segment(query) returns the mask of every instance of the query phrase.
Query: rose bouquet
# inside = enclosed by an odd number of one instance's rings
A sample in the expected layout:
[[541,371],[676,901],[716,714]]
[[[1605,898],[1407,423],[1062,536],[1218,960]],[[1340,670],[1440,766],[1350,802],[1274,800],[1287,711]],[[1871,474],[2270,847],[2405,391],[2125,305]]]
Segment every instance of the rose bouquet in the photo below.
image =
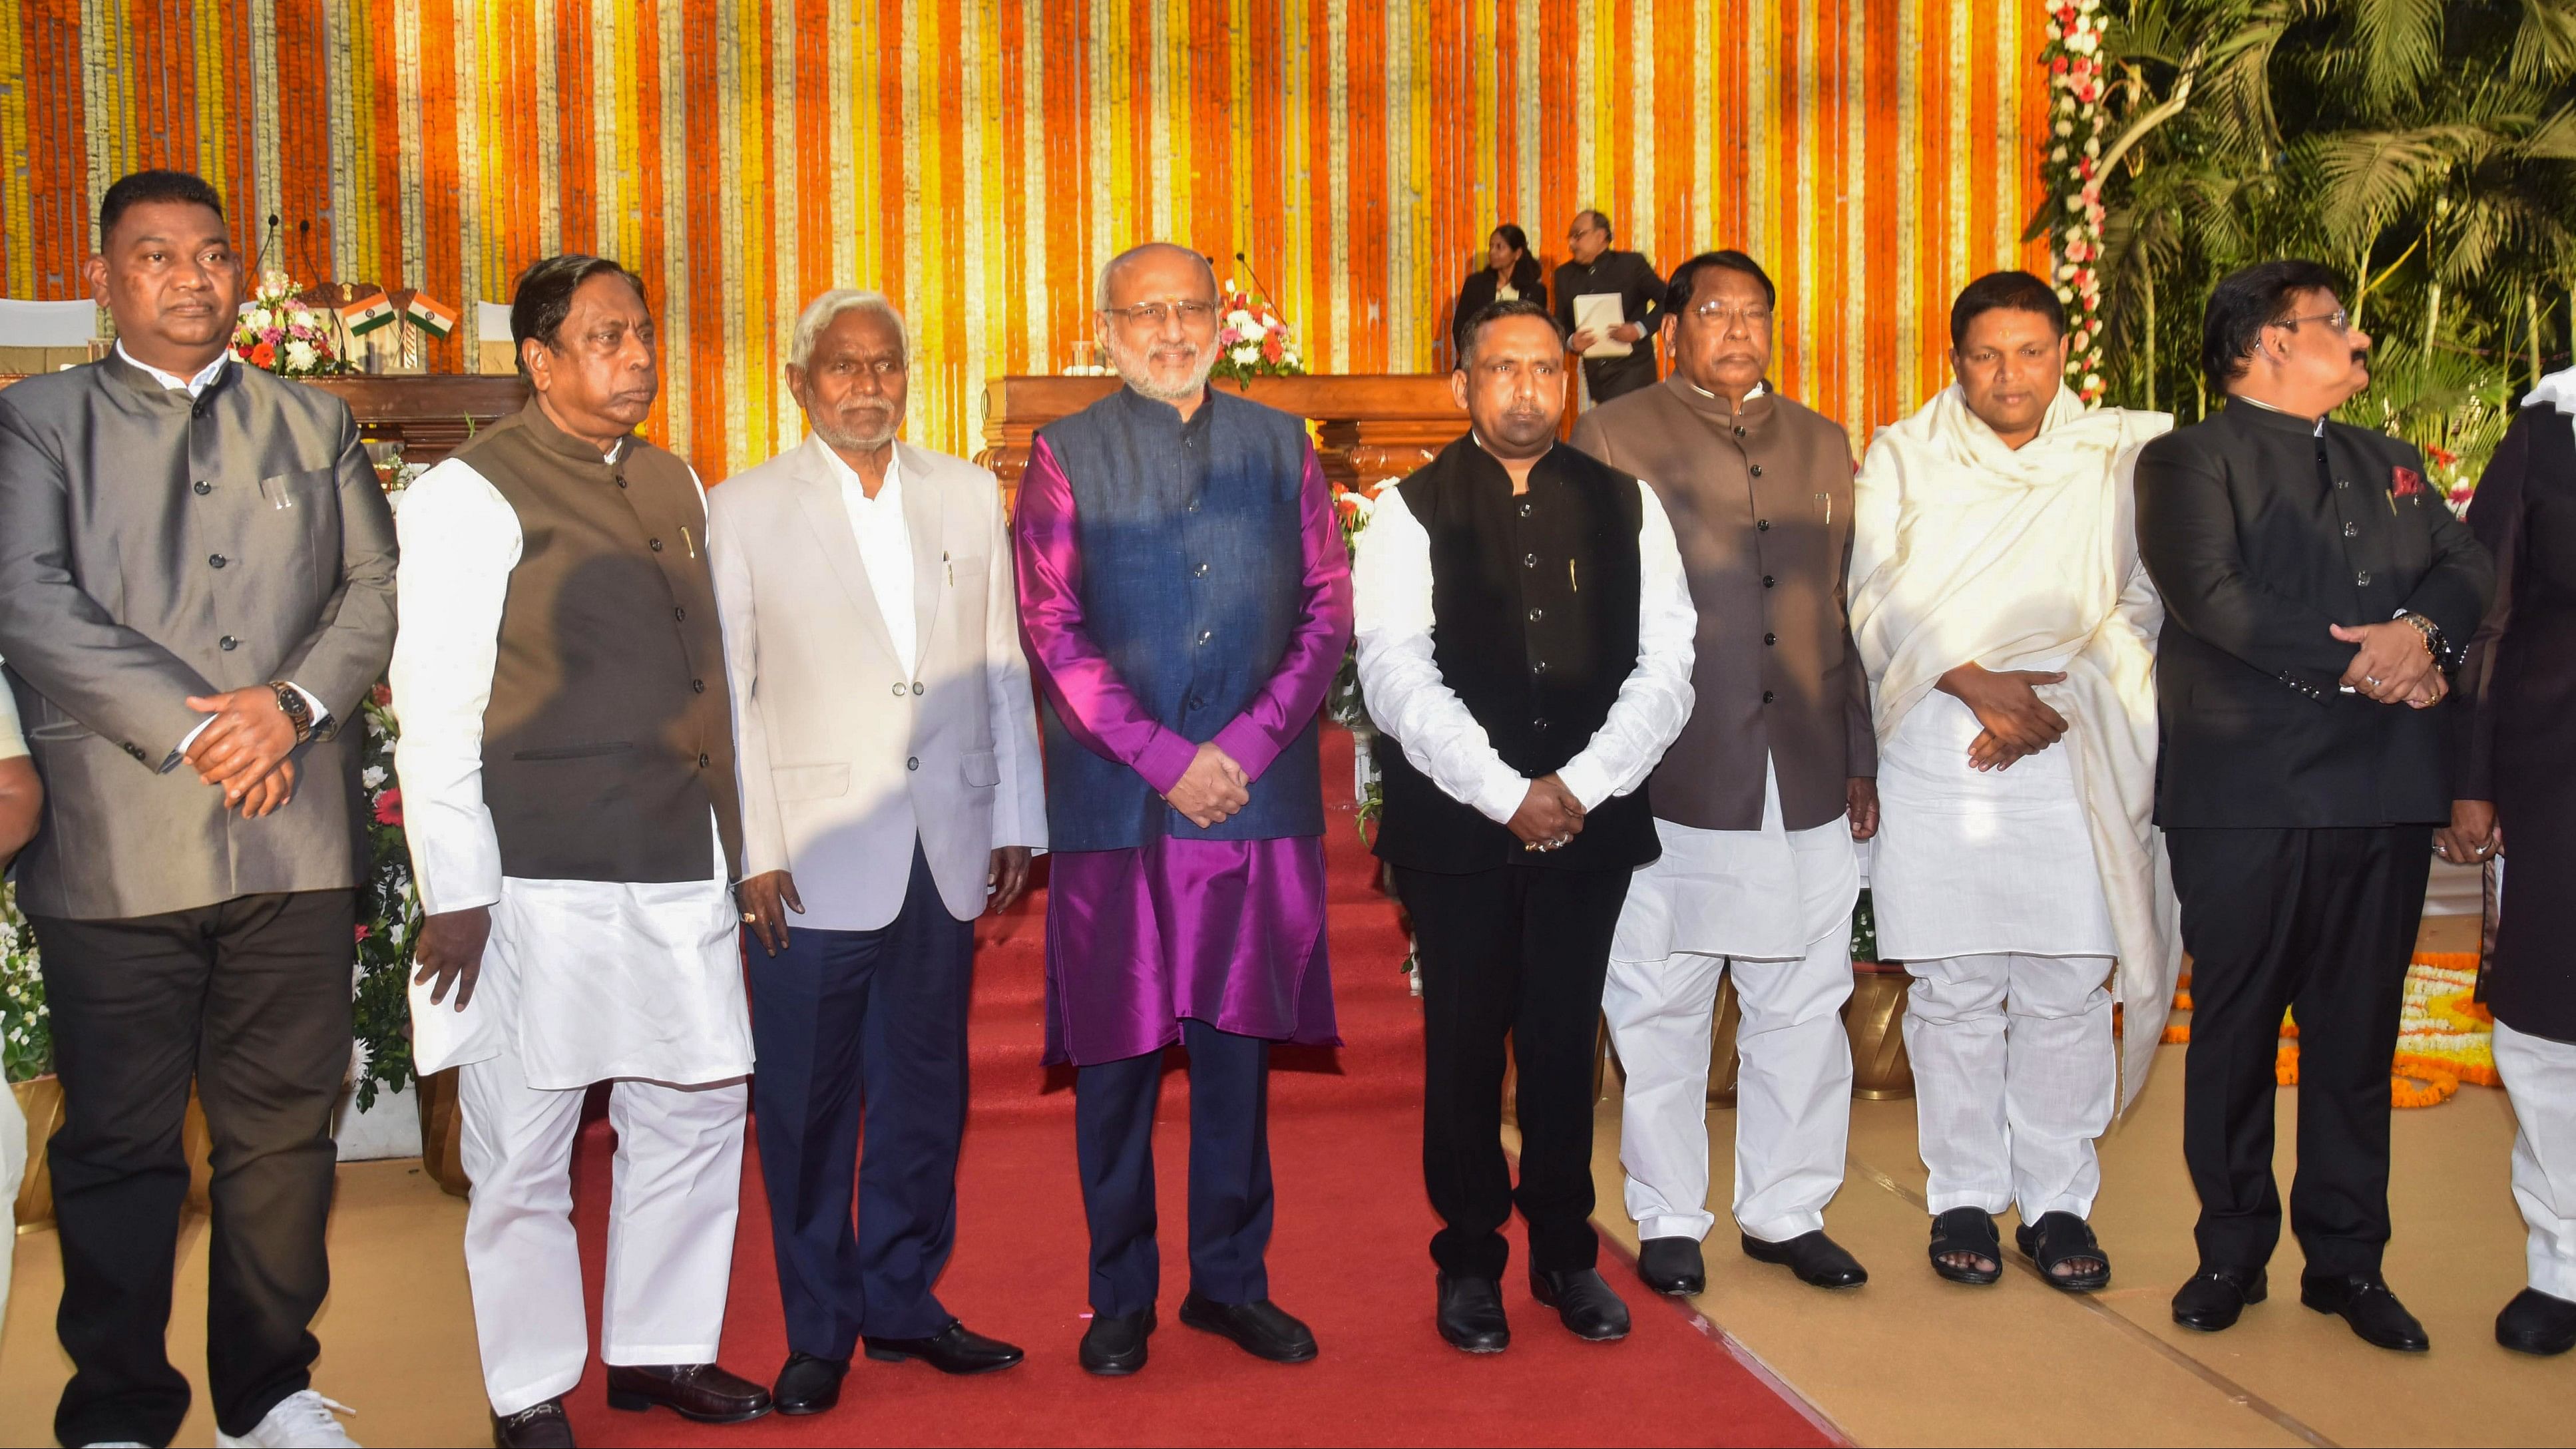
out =
[[285,275],[274,271],[263,274],[253,295],[241,311],[231,347],[235,355],[251,366],[286,376],[310,376],[332,374],[351,370],[336,354],[330,325],[321,310],[297,300]]
[[1265,303],[1237,290],[1229,278],[1221,311],[1218,336],[1219,356],[1211,375],[1240,383],[1262,376],[1300,376],[1306,371],[1287,324]]

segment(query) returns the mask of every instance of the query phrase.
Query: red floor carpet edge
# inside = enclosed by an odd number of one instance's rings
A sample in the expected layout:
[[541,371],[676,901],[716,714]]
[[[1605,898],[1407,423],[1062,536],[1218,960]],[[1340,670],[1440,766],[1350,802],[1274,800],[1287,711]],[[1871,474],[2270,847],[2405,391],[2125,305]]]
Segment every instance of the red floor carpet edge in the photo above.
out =
[[[1272,1088],[1271,1133],[1278,1208],[1269,1265],[1275,1299],[1313,1325],[1323,1352],[1309,1365],[1269,1365],[1175,1320],[1185,1281],[1186,1074],[1168,1073],[1156,1128],[1165,1260],[1161,1324],[1146,1371],[1128,1380],[1094,1380],[1073,1359],[1085,1318],[1085,1233],[1075,1171],[1069,1090],[1040,1067],[1042,898],[981,927],[975,1006],[975,1101],[961,1162],[958,1248],[939,1289],[943,1302],[973,1328],[1026,1346],[1029,1360],[1002,1374],[954,1380],[918,1364],[855,1363],[836,1411],[725,1428],[607,1409],[597,1361],[569,1402],[583,1444],[1259,1444],[1827,1444],[1815,1425],[1668,1304],[1646,1294],[1607,1251],[1602,1264],[1633,1308],[1635,1332],[1617,1345],[1579,1342],[1527,1296],[1518,1231],[1505,1295],[1516,1338],[1508,1353],[1475,1358],[1447,1348],[1433,1329],[1432,1215],[1419,1176],[1420,1013],[1398,968],[1404,943],[1351,822],[1349,736],[1327,732],[1332,957],[1344,1048],[1281,1053]],[[756,1154],[747,1149],[732,1298],[722,1345],[727,1367],[767,1382],[787,1351]],[[586,1127],[576,1158],[576,1195],[595,1338],[614,1138],[603,1120]]]

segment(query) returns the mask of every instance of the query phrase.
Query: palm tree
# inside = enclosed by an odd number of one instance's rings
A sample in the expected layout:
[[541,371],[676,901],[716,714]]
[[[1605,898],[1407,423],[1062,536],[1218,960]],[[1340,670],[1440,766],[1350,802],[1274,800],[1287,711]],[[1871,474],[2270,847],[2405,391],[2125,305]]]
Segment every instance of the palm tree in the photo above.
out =
[[2576,298],[2576,0],[2131,0],[2114,6],[2111,132],[2124,136],[2106,195],[2104,302],[2118,398],[2153,406],[2197,376],[2197,312],[2217,277],[2266,256],[2313,255],[2346,271],[2350,311],[2380,325],[2374,384],[2351,413],[2428,447],[2446,477],[2470,471],[2491,445],[2513,396],[2566,350],[2561,329]]

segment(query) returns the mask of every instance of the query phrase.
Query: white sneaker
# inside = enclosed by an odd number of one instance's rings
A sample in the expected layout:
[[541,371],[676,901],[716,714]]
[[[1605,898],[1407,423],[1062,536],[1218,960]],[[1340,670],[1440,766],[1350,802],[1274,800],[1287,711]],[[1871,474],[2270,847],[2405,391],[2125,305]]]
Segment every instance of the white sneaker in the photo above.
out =
[[218,1431],[215,1442],[224,1449],[360,1449],[337,1422],[336,1414],[355,1414],[354,1410],[307,1388],[279,1401],[246,1436],[234,1437]]

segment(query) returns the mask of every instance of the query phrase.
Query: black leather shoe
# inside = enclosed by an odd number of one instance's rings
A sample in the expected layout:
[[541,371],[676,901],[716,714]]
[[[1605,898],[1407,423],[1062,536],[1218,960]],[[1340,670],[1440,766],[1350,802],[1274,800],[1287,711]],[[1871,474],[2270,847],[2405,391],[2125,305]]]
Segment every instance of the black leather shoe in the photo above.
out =
[[1533,1268],[1530,1274],[1531,1295],[1543,1305],[1555,1308],[1564,1326],[1582,1339],[1603,1342],[1622,1340],[1632,1327],[1628,1309],[1594,1268],[1570,1272],[1542,1272]]
[[908,1339],[865,1337],[865,1355],[872,1360],[897,1363],[915,1358],[948,1375],[971,1375],[1003,1370],[1021,1362],[1025,1355],[1021,1348],[973,1333],[954,1319],[940,1332],[928,1338]]
[[2495,1326],[2498,1344],[2518,1352],[2545,1356],[2563,1354],[2576,1347],[2576,1303],[2527,1287],[2500,1312]]
[[2342,1275],[2330,1277],[2302,1277],[2300,1301],[2312,1310],[2342,1316],[2356,1335],[2371,1345],[2399,1352],[2423,1352],[2429,1350],[2429,1339],[2421,1325],[2377,1275]]
[[1244,1304],[1219,1304],[1192,1292],[1185,1298],[1178,1315],[1186,1326],[1224,1337],[1255,1357],[1278,1363],[1302,1363],[1314,1359],[1319,1351],[1315,1338],[1307,1326],[1266,1299]]
[[843,1380],[850,1366],[848,1361],[792,1351],[773,1384],[772,1401],[776,1412],[789,1416],[811,1415],[827,1411],[837,1405]]
[[1685,1237],[1657,1237],[1642,1240],[1637,1261],[1638,1275],[1652,1291],[1665,1296],[1693,1296],[1705,1291],[1705,1267],[1699,1240]]
[[1444,1340],[1461,1351],[1478,1354],[1497,1353],[1509,1346],[1510,1334],[1497,1279],[1454,1277],[1444,1272],[1437,1277],[1437,1327]]
[[1854,1257],[1819,1229],[1773,1244],[1744,1234],[1741,1239],[1743,1254],[1760,1262],[1788,1266],[1801,1281],[1821,1288],[1844,1288],[1866,1284],[1869,1273]]
[[556,1397],[509,1416],[494,1414],[492,1418],[496,1449],[574,1449],[575,1442],[561,1398]]
[[2244,1307],[2263,1302],[2267,1295],[2267,1275],[2263,1269],[2204,1268],[2178,1289],[2172,1301],[2172,1318],[2178,1325],[2204,1332],[2219,1332],[2235,1325]]
[[1096,1314],[1081,1340],[1077,1353],[1082,1369],[1097,1376],[1111,1377],[1133,1375],[1146,1364],[1148,1338],[1157,1325],[1154,1311],[1150,1308],[1129,1314],[1117,1316]]
[[606,1371],[606,1395],[609,1408],[640,1413],[661,1406],[693,1421],[714,1424],[732,1424],[756,1419],[772,1412],[770,1391],[713,1363],[646,1366],[612,1365]]

